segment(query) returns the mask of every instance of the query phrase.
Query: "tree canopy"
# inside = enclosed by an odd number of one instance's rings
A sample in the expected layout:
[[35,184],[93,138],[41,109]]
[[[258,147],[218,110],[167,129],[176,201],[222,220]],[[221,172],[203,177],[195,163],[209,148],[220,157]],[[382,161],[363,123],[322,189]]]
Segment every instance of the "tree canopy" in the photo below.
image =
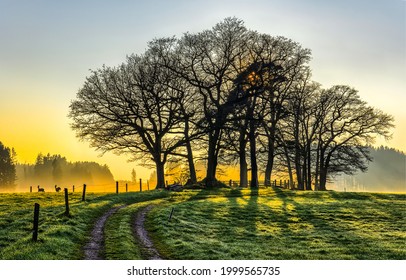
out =
[[215,187],[218,162],[229,163],[237,158],[240,168],[241,185],[246,187],[249,168],[251,172],[251,188],[259,187],[258,177],[261,169],[265,175],[265,184],[270,184],[275,163],[284,165],[292,181],[296,176],[297,188],[324,190],[327,177],[335,173],[350,173],[356,170],[364,170],[369,157],[362,145],[371,144],[377,135],[389,137],[393,121],[392,117],[367,105],[358,95],[355,89],[348,86],[334,86],[327,90],[311,80],[311,71],[308,64],[311,52],[298,43],[283,37],[275,37],[247,29],[242,21],[236,18],[227,18],[210,29],[195,33],[186,33],[180,38],[161,38],[151,41],[145,53],[129,55],[124,63],[116,67],[104,66],[92,72],[70,105],[70,118],[78,137],[88,140],[92,146],[103,152],[110,151],[129,154],[143,164],[152,164],[156,167],[157,187],[165,187],[165,164],[172,160],[187,159],[188,173],[192,183],[196,182],[195,159],[204,159],[206,167],[206,187]]

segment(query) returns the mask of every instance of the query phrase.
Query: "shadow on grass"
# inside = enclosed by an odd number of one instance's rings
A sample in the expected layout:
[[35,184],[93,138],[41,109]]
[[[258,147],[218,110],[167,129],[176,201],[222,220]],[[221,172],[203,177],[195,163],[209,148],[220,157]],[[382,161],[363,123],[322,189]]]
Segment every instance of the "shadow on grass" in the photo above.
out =
[[[338,193],[331,192],[331,196],[335,201],[323,204],[299,203],[292,198],[292,194],[281,191],[276,191],[277,197],[282,200],[284,206],[288,203],[293,205],[297,214],[300,219],[309,223],[313,226],[312,236],[307,238],[320,244],[320,248],[315,248],[310,258],[323,259],[405,259],[405,245],[400,251],[396,247],[395,240],[384,240],[382,230],[383,224],[381,220],[375,217],[380,214],[375,211],[372,214],[367,207],[379,207],[380,203],[376,202],[375,198],[384,196],[371,196],[362,194]],[[398,240],[400,246],[402,241]],[[352,203],[351,200],[357,200]],[[386,208],[390,205],[386,204]],[[390,221],[382,221],[387,223]]]

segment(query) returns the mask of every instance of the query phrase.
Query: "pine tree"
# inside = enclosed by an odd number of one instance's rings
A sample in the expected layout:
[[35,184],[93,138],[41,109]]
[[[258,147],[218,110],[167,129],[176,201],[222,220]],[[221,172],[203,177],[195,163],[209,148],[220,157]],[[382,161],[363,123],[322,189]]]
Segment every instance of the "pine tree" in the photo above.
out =
[[16,177],[16,169],[15,165],[16,157],[16,153],[14,149],[13,148],[11,149],[5,146],[0,142],[0,186],[5,186],[9,187],[15,185]]
[[132,182],[135,183],[136,183],[136,172],[133,168],[131,174]]

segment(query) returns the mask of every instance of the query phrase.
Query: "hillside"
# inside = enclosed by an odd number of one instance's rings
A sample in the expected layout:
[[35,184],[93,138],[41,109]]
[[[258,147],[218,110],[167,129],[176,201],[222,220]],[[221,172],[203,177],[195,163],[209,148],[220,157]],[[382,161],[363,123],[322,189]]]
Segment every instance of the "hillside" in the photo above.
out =
[[384,192],[406,192],[406,154],[395,149],[382,146],[378,148],[370,148],[370,154],[373,158],[372,162],[369,163],[367,172],[363,173],[361,172],[353,176],[339,176],[335,179],[334,183],[330,185],[330,189],[352,191]]

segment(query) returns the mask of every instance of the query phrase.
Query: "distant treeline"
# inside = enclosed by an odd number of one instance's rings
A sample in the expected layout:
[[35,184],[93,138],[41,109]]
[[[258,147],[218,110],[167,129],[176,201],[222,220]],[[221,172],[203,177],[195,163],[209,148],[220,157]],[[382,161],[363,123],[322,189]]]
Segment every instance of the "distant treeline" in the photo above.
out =
[[17,184],[19,188],[27,187],[31,186],[36,187],[39,185],[46,188],[52,188],[56,185],[63,187],[65,186],[78,185],[85,183],[91,185],[95,185],[114,184],[114,178],[107,165],[101,165],[95,162],[70,162],[64,157],[60,155],[48,155],[38,154],[35,164],[16,164],[17,180]]
[[367,172],[363,173],[359,173],[354,176],[340,176],[336,178],[336,187],[340,190],[346,189],[348,191],[367,191],[374,192],[378,191],[391,192],[406,192],[406,154],[403,152],[392,148],[380,146],[382,147],[376,148],[369,147],[369,151],[373,161],[369,163]]

